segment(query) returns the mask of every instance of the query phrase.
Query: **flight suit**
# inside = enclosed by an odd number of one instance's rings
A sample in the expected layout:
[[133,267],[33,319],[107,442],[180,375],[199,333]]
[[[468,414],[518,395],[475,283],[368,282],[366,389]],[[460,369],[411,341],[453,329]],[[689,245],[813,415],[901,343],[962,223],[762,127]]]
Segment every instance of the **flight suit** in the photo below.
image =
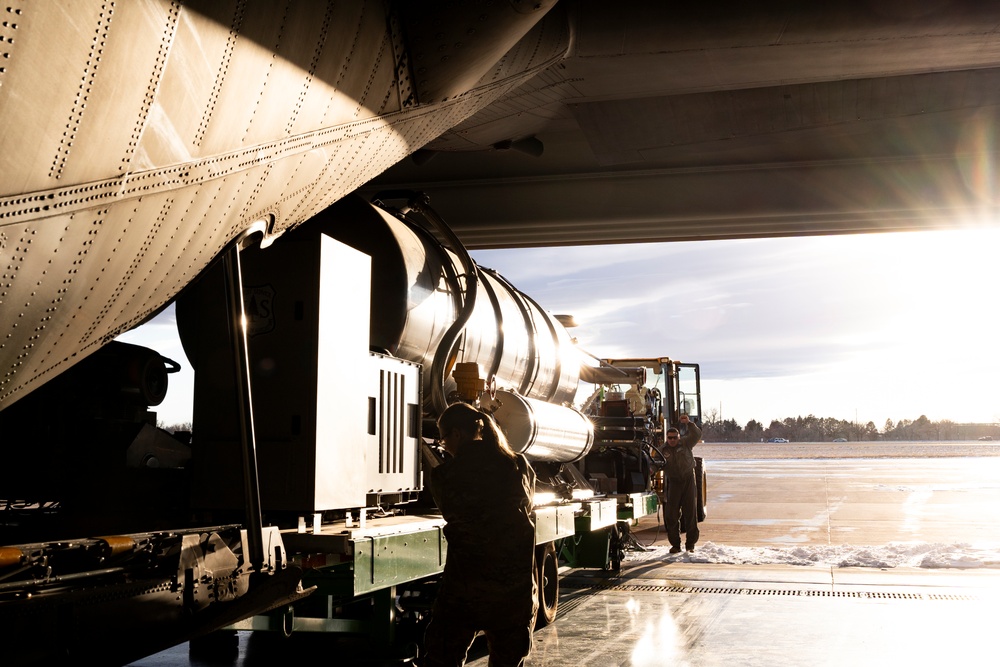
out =
[[430,490],[447,523],[444,530],[448,548],[442,583],[425,636],[425,657],[421,667],[441,666],[456,667],[463,664],[477,631],[484,630],[489,644],[491,666],[520,666],[531,649],[531,635],[537,610],[534,570],[534,525],[531,512],[535,474],[522,454],[512,460],[479,441],[473,441],[432,471]]
[[[675,447],[664,446],[664,455],[666,459],[665,473],[667,477],[667,487],[664,512],[668,540],[673,548],[680,549],[680,533],[685,532],[685,548],[689,550],[693,549],[699,537],[697,506],[697,483],[695,477],[695,464],[693,448],[701,439],[702,431],[695,422],[688,422],[686,433],[681,435]],[[679,526],[682,518],[685,526]]]

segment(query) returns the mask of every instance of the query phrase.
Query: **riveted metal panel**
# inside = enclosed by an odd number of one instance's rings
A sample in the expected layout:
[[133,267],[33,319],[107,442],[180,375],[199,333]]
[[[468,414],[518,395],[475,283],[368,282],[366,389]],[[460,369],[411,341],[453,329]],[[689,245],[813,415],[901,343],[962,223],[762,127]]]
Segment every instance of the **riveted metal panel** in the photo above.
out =
[[618,512],[618,518],[624,520],[629,520],[633,521],[638,519],[655,513],[659,505],[658,497],[653,493],[633,493],[628,495],[628,504],[619,505]]
[[505,61],[465,95],[436,105],[404,105],[412,90],[398,23],[386,16],[386,3],[255,3],[244,0],[175,2],[163,0],[76,0],[72,3],[8,3],[8,17],[0,27],[0,173],[5,174],[0,188],[0,301],[5,315],[0,333],[0,409],[161,308],[241,234],[256,229],[273,236],[304,221],[555,61],[562,49],[525,47],[528,57]]
[[376,536],[354,540],[354,569],[353,594],[357,595],[418,579],[442,572],[447,552],[447,544],[442,531],[442,525],[405,534]]
[[535,530],[535,541],[538,545],[573,536],[575,532],[575,525],[574,518],[575,512],[579,509],[579,505],[574,504],[554,507],[535,508],[534,512],[536,525]]
[[614,498],[609,500],[593,501],[588,501],[583,503],[584,511],[584,515],[576,517],[576,525],[578,532],[589,532],[613,525],[617,522],[617,502]]

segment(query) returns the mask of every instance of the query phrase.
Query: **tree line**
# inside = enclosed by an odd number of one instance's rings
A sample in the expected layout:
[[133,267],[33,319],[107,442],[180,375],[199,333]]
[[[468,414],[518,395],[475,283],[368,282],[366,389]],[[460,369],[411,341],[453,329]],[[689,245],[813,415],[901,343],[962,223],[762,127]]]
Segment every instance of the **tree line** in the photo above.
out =
[[850,441],[962,441],[989,438],[1000,441],[1000,424],[963,424],[948,420],[932,421],[923,415],[914,420],[905,419],[895,422],[889,418],[881,430],[872,422],[862,423],[832,418],[822,418],[811,415],[772,420],[766,428],[760,421],[752,420],[742,427],[734,419],[720,420],[717,410],[708,410],[703,419],[703,439],[707,442],[755,442],[766,441],[772,438],[784,438],[793,442],[829,442],[839,439]]
[[[960,424],[949,420],[931,421],[923,415],[913,421],[905,419],[895,422],[889,419],[880,431],[871,420],[865,424],[831,418],[819,418],[812,415],[774,420],[766,427],[760,422],[751,419],[745,426],[740,426],[734,419],[723,420],[719,418],[718,410],[707,410],[702,421],[703,439],[707,442],[755,442],[766,441],[772,438],[784,438],[792,442],[831,442],[837,439],[844,439],[848,441],[962,441],[989,438],[1000,442],[1000,424]],[[161,422],[159,426],[172,433],[192,430],[191,422],[167,425]]]

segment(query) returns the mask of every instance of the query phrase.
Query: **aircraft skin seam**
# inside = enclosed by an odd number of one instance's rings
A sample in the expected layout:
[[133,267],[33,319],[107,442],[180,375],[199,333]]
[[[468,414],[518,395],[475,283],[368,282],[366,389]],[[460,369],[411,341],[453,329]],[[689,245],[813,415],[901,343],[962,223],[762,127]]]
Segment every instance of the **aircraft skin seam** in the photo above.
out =
[[180,10],[180,4],[174,0],[169,7],[166,23],[158,52],[152,68],[152,77],[144,95],[137,116],[135,127],[126,148],[126,154],[122,159],[119,171],[123,174],[128,172],[136,151],[139,146],[149,119],[149,115],[157,97],[163,78],[164,70],[169,59],[169,53],[176,37],[179,22]]
[[60,179],[67,162],[72,146],[79,132],[86,106],[99,69],[114,13],[114,2],[103,4],[96,22],[96,35],[92,41],[80,86],[76,92],[67,122],[49,173],[49,178]]
[[246,10],[246,0],[239,0],[234,12],[226,44],[221,57],[221,61],[218,65],[216,77],[211,92],[207,101],[193,141],[195,147],[201,146],[206,134],[223,86],[226,79],[234,50],[239,36]]

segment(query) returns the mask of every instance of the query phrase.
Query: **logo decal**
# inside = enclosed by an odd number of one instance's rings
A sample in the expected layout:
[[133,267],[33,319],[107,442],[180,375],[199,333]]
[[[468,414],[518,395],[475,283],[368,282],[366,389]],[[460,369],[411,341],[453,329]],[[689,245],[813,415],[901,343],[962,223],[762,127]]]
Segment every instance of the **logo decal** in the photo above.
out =
[[275,326],[273,303],[275,291],[269,284],[264,286],[248,287],[244,289],[244,304],[247,320],[247,335],[250,337],[271,332]]

